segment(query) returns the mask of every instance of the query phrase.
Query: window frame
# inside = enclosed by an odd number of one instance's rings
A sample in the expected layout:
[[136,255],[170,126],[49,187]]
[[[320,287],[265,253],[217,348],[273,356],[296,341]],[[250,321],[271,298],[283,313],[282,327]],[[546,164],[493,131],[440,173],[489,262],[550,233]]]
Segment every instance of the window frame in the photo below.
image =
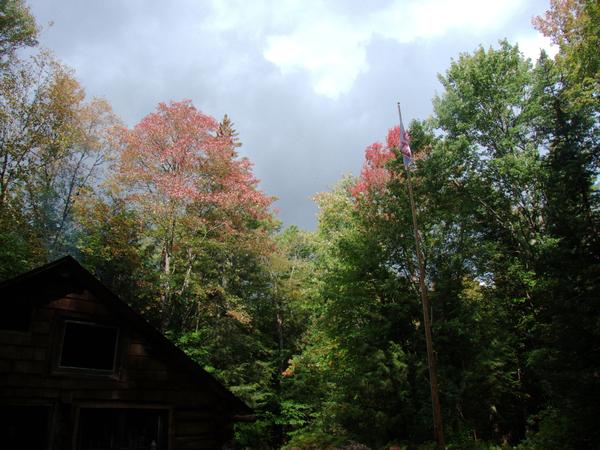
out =
[[[118,375],[120,369],[119,364],[120,344],[122,339],[120,327],[114,324],[105,323],[75,318],[65,317],[62,321],[58,338],[58,350],[54,366],[56,372],[65,373],[73,373],[106,376],[113,376]],[[61,365],[65,339],[66,330],[69,323],[73,323],[95,327],[110,328],[115,330],[115,342],[113,352],[112,365],[112,369],[102,369],[85,367]]]

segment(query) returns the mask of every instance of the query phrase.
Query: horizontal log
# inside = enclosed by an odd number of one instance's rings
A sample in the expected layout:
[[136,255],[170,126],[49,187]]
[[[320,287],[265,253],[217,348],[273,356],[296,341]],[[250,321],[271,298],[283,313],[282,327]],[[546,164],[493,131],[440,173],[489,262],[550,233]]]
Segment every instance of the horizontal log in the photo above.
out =
[[65,311],[74,311],[91,315],[90,321],[94,316],[102,319],[106,318],[109,314],[108,310],[105,305],[95,302],[84,301],[84,300],[73,298],[62,298],[52,302],[47,305],[47,309],[51,309]]
[[43,361],[47,359],[47,353],[46,349],[42,348],[25,346],[7,345],[0,345],[0,359],[18,360],[22,360]]

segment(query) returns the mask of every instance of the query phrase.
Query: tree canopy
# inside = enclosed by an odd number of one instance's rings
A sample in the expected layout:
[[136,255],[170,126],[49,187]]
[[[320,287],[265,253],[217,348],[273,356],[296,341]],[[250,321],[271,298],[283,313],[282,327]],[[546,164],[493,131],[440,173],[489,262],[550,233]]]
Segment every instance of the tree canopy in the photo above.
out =
[[[0,278],[5,279],[69,252],[98,277],[255,410],[257,420],[236,426],[235,448],[432,448],[431,404],[407,172],[403,164],[398,125],[381,129],[381,141],[367,146],[361,174],[342,178],[331,190],[317,195],[318,225],[314,232],[280,224],[272,207],[274,198],[261,191],[250,160],[237,154],[242,141],[229,114],[219,122],[186,100],[160,103],[133,127],[125,127],[106,100],[88,97],[72,71],[44,49],[24,58],[19,48],[35,46],[38,27],[22,0],[0,1]],[[431,317],[448,448],[595,449],[600,445],[598,380],[600,371],[600,267],[599,124],[600,6],[593,0],[552,0],[548,12],[533,24],[560,47],[555,59],[543,53],[536,62],[524,57],[518,46],[502,39],[496,46],[459,54],[439,78],[443,90],[433,98],[433,116],[410,123],[411,172],[425,262],[425,284],[432,306]]]

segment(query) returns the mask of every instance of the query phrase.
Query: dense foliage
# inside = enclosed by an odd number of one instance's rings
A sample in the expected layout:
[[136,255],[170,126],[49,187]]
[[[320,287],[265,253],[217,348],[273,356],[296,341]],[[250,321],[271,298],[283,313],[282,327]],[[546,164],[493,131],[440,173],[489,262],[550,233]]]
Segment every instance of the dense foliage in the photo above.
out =
[[[23,59],[17,49],[36,45],[37,27],[24,3],[10,0],[0,4],[0,277],[4,279],[69,252],[256,410],[256,421],[238,424],[235,444],[240,448],[381,448],[430,445],[432,434],[431,404],[406,171],[398,145],[398,127],[389,130],[386,141],[368,146],[361,176],[344,178],[332,191],[318,195],[319,221],[316,232],[280,227],[270,208],[273,199],[260,191],[249,161],[238,156],[239,138],[228,115],[219,122],[195,108],[189,101],[162,103],[131,129],[123,126],[104,100],[88,98],[70,70],[45,51]],[[461,54],[439,78],[444,90],[435,98],[432,118],[411,123],[409,131],[414,162],[411,172],[425,257],[443,414],[449,448],[486,448],[493,446],[546,449],[596,449],[600,444],[596,419],[600,410],[600,207],[598,194],[600,91],[600,6],[592,0],[552,0],[550,10],[533,24],[561,48],[554,60],[543,53],[535,63],[523,57],[517,46],[502,40],[497,47]]]

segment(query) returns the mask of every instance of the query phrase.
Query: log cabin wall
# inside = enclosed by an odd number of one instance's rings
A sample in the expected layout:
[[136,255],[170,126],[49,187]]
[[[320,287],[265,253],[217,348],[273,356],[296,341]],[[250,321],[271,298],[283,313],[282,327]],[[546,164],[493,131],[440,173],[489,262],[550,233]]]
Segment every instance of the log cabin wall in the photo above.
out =
[[[29,313],[30,321],[21,319],[17,327],[0,327],[0,420],[2,433],[14,435],[10,439],[26,448],[64,449],[110,448],[108,441],[122,440],[119,448],[168,450],[220,448],[231,438],[233,413],[230,401],[203,377],[181,364],[181,358],[148,333],[114,310],[114,306],[84,289],[45,301],[34,298],[14,298],[1,300],[32,306],[16,313],[22,317]],[[36,429],[35,435],[27,433],[27,423]],[[113,344],[114,360],[108,359]],[[128,436],[136,430],[139,436]],[[77,355],[84,349],[82,357]]]

